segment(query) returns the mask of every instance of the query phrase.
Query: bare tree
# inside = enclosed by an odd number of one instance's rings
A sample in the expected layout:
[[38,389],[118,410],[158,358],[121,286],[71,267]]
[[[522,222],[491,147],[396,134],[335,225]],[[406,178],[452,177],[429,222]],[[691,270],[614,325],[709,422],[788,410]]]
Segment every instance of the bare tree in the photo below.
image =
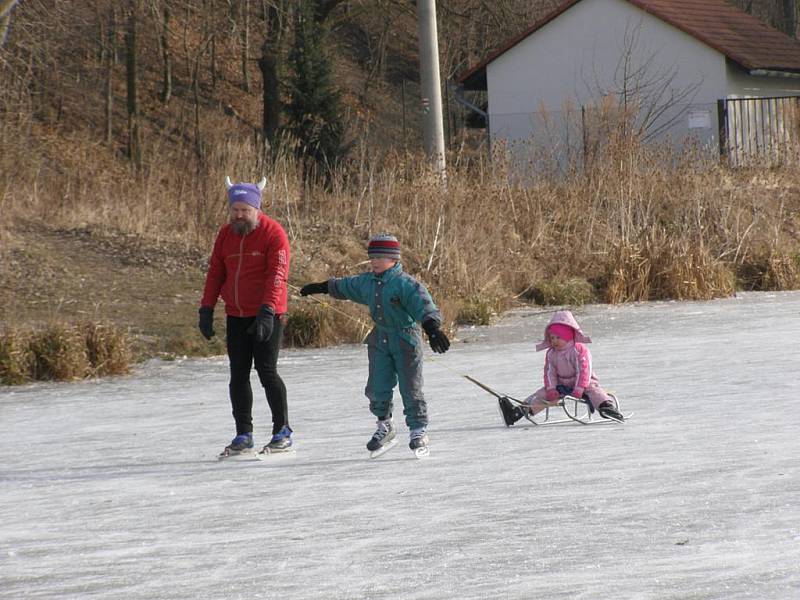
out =
[[241,0],[239,4],[239,19],[241,26],[241,65],[243,81],[243,86],[246,92],[251,92],[251,87],[249,73],[249,64],[250,42],[249,32],[250,28],[250,0]]
[[279,87],[279,62],[282,55],[283,28],[282,24],[286,16],[287,7],[284,2],[263,2],[264,40],[261,46],[261,55],[258,62],[263,82],[262,109],[262,135],[266,144],[271,148],[276,145],[282,110]]
[[117,16],[116,7],[112,4],[109,8],[101,7],[98,2],[96,8],[98,15],[100,38],[100,61],[103,72],[104,83],[103,87],[104,93],[104,137],[106,144],[110,146],[113,140],[113,93],[114,71],[117,61]]
[[141,12],[141,0],[129,0],[128,11],[128,18],[126,34],[126,58],[127,92],[128,136],[128,155],[137,170],[141,170],[142,162],[141,136],[139,118],[138,79],[138,45],[137,34]]
[[660,61],[659,51],[649,51],[640,40],[642,21],[634,25],[628,24],[623,38],[621,52],[610,81],[604,81],[594,66],[593,81],[585,83],[592,97],[601,100],[603,114],[609,116],[609,100],[616,108],[617,122],[615,126],[624,128],[622,133],[632,135],[644,141],[652,140],[668,130],[685,115],[702,84],[702,77],[692,83],[676,86],[680,69],[675,64],[668,66]]
[[160,97],[162,103],[168,104],[172,96],[173,84],[173,71],[171,37],[171,29],[170,25],[172,14],[171,0],[162,0],[160,8],[157,0],[151,0],[151,10],[157,23],[160,23],[159,33],[156,37],[162,62],[162,83]]

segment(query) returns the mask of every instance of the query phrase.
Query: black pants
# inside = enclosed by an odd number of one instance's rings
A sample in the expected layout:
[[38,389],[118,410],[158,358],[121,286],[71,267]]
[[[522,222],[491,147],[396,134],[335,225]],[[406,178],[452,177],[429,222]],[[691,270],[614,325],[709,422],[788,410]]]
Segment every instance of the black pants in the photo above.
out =
[[284,320],[279,316],[275,317],[273,333],[267,341],[259,343],[246,330],[254,321],[256,317],[246,317],[242,318],[227,316],[227,326],[226,341],[230,367],[230,379],[229,390],[233,416],[235,421],[237,434],[253,432],[253,421],[252,417],[253,397],[250,381],[251,368],[254,364],[261,384],[265,390],[273,421],[272,434],[277,433],[283,426],[288,425],[288,412],[285,386],[277,371],[277,364],[284,326]]

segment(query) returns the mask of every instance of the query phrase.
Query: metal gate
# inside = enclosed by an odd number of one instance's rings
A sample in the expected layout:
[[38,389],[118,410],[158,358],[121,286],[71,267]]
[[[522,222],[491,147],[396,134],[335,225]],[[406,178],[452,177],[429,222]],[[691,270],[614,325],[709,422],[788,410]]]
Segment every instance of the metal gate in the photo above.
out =
[[800,156],[800,96],[783,96],[718,100],[718,107],[720,154],[733,166],[741,166],[754,163],[775,165],[798,160]]

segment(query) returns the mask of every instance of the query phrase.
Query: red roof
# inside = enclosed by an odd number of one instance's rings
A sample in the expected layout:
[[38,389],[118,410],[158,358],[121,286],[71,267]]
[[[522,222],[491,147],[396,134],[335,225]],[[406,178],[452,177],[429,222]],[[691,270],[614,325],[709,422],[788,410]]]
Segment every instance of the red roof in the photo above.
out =
[[[721,53],[732,61],[748,71],[760,69],[777,71],[800,72],[800,42],[764,24],[755,17],[744,12],[721,0],[625,0],[631,4],[681,30]],[[466,89],[486,89],[486,76],[485,69],[488,64],[582,0],[566,0],[563,4],[461,75],[459,79]]]

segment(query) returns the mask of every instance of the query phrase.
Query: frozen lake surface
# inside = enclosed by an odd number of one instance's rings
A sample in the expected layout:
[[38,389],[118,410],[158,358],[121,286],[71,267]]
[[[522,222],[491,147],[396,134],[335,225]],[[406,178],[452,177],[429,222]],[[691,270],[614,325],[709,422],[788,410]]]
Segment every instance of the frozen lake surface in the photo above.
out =
[[[800,362],[800,292],[745,294],[720,301],[583,307],[574,313],[593,341],[594,366],[603,386],[618,394],[623,409],[636,414],[626,425],[502,426],[494,398],[459,375],[466,375],[520,398],[539,387],[544,354],[533,351],[551,311],[518,311],[491,327],[462,330],[448,355],[426,358],[425,379],[430,415],[431,458],[417,461],[409,450],[398,397],[395,410],[401,444],[382,458],[370,461],[364,446],[375,427],[363,394],[367,371],[366,350],[360,346],[283,352],[280,367],[287,385],[297,453],[265,462],[217,462],[216,455],[234,434],[227,394],[227,362],[224,358],[147,363],[130,376],[94,382],[0,387],[0,451],[6,458],[0,470],[0,598],[221,599],[719,599],[791,600],[800,598],[800,446],[796,379]],[[266,402],[256,386],[256,443],[267,443],[270,424]]]

